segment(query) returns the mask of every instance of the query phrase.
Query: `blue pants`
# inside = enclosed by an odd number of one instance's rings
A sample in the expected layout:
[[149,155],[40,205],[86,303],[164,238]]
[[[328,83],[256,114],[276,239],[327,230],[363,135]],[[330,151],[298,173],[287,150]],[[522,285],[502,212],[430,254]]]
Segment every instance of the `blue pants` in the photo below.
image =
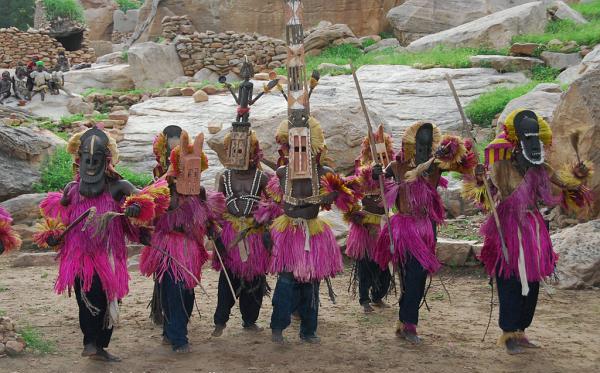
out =
[[391,275],[389,269],[381,270],[378,264],[366,257],[357,261],[357,272],[359,283],[359,301],[361,305],[372,302],[379,302],[386,296],[391,280]]
[[522,289],[520,279],[516,276],[505,279],[498,275],[496,278],[499,301],[499,326],[505,332],[514,332],[519,330],[523,331],[531,325],[535,313],[539,292],[539,282],[528,282],[529,292],[527,296],[522,296],[521,291]]
[[403,278],[402,285],[403,293],[401,299],[400,298],[399,320],[404,323],[408,323],[418,325],[420,302],[421,304],[424,294],[428,273],[416,259],[411,254],[407,253],[407,259],[403,269]]
[[291,273],[281,273],[278,278],[272,301],[273,310],[270,327],[276,330],[284,330],[291,324],[291,314],[297,310],[301,318],[300,337],[305,338],[316,336],[319,302],[319,282],[303,283],[297,281]]
[[166,272],[162,279],[161,286],[161,301],[164,315],[163,334],[171,343],[174,349],[188,344],[187,331],[187,325],[193,310],[195,295],[193,289],[186,289],[183,282],[175,282],[170,272]]

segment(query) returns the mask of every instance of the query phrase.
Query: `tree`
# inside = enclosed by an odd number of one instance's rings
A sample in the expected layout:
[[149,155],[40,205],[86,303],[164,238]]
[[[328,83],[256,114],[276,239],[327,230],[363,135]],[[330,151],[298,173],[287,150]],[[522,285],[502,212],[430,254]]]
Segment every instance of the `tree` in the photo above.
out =
[[3,5],[0,8],[0,28],[12,27],[15,26],[22,30],[27,30],[29,26],[33,27],[33,21],[35,9],[35,0],[0,0]]

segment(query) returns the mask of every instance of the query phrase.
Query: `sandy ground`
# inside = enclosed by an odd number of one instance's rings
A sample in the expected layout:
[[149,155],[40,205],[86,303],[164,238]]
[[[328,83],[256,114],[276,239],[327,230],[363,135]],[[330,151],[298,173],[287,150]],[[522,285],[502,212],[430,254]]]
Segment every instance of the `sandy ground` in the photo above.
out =
[[[176,355],[160,343],[161,330],[150,323],[146,307],[152,291],[151,280],[132,273],[131,294],[123,301],[121,327],[115,331],[110,350],[125,359],[122,363],[104,364],[80,357],[82,335],[78,326],[76,301],[65,296],[58,296],[51,292],[56,271],[54,267],[10,268],[11,256],[5,256],[0,259],[0,309],[17,321],[19,326],[30,325],[41,331],[46,338],[56,343],[57,352],[45,355],[29,353],[17,358],[0,358],[0,372],[360,372],[559,372],[598,372],[600,367],[600,299],[598,291],[558,291],[553,297],[541,296],[537,314],[529,334],[532,339],[540,342],[545,347],[520,356],[509,356],[494,344],[499,332],[496,323],[498,307],[494,309],[492,325],[485,343],[481,341],[488,319],[490,292],[485,276],[480,269],[444,271],[443,276],[452,298],[451,305],[438,280],[434,280],[427,299],[432,311],[422,311],[420,331],[425,343],[418,347],[409,346],[395,337],[393,328],[397,315],[397,305],[365,317],[356,301],[346,293],[350,269],[333,281],[339,301],[335,306],[327,299],[326,288],[322,288],[319,333],[323,341],[319,346],[298,343],[298,322],[294,322],[287,332],[290,343],[285,346],[272,345],[268,329],[260,334],[248,334],[241,330],[239,311],[234,307],[232,318],[223,336],[217,339],[211,338],[212,318],[216,300],[217,273],[207,269],[202,283],[210,294],[209,300],[197,290],[201,318],[196,314],[190,325],[190,336],[194,351],[187,356]],[[259,321],[262,326],[268,326],[271,309],[270,300],[266,299]],[[274,287],[275,278],[269,281]],[[394,296],[388,302],[395,303]]]

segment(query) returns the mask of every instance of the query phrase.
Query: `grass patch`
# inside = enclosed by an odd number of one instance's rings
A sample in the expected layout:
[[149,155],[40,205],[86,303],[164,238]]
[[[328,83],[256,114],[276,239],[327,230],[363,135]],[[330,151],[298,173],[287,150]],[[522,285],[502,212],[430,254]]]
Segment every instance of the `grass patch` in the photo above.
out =
[[597,0],[587,3],[570,4],[571,8],[572,8],[582,14],[586,19],[591,20],[600,20],[600,0]]
[[142,6],[143,2],[144,1],[132,0],[116,0],[117,4],[119,5],[119,9],[124,12],[134,9],[138,9]]
[[116,165],[116,169],[123,178],[127,180],[137,187],[142,188],[150,184],[154,180],[150,174],[143,174],[135,172],[124,166]]
[[27,349],[36,352],[43,354],[53,353],[56,349],[55,343],[44,338],[40,331],[30,326],[27,326],[20,330],[19,333],[23,338],[27,344]]
[[[65,185],[73,180],[74,176],[71,156],[64,147],[59,147],[56,151],[46,162],[41,169],[41,181],[33,186],[36,192],[43,193],[53,191],[58,191],[64,188]],[[147,186],[152,180],[151,174],[141,174],[133,171],[126,167],[117,165],[116,169],[123,177],[137,187],[140,188]]]
[[127,50],[123,50],[121,53],[121,57],[124,62],[128,62],[128,52]]
[[546,28],[546,32],[542,34],[529,34],[514,36],[513,42],[546,44],[553,39],[557,39],[563,42],[575,41],[580,45],[588,45],[592,46],[600,43],[600,18],[596,18],[585,24],[577,24],[570,20],[561,20],[549,22]]
[[5,292],[9,290],[10,289],[4,286],[0,286],[0,293]]
[[75,0],[43,0],[44,5],[46,10],[47,19],[52,21],[59,18],[63,18],[72,20],[84,23],[85,21],[83,8],[79,2]]
[[[60,121],[63,126],[68,127],[69,127],[75,122],[81,121],[86,119],[86,116],[83,114],[73,114],[75,115],[66,116],[61,118]],[[109,115],[105,113],[104,114],[100,113],[101,114],[95,114],[91,116],[91,119],[95,121],[100,121],[105,120],[109,118]]]
[[[506,55],[509,50],[492,50],[484,48],[462,48],[452,49],[440,46],[428,51],[415,53],[405,52],[399,52],[393,49],[371,52],[366,54],[359,48],[347,44],[326,48],[319,56],[306,56],[307,71],[315,70],[322,63],[330,63],[338,65],[347,65],[351,60],[356,69],[364,65],[404,65],[422,68],[444,67],[451,68],[467,68],[472,66],[469,57],[476,55],[488,55],[493,54]],[[329,71],[321,71],[322,76],[329,74],[333,75],[348,74],[352,72],[348,69],[341,70],[336,69]],[[285,66],[276,71],[281,74],[286,74]]]
[[502,112],[506,106],[510,101],[527,93],[533,89],[540,82],[530,82],[530,83],[511,88],[504,87],[500,87],[483,94],[475,100],[468,104],[465,109],[465,112],[471,122],[482,127],[491,127],[493,121],[496,115]]
[[375,40],[371,39],[367,39],[362,42],[362,47],[365,48],[366,48],[375,44],[376,44]]

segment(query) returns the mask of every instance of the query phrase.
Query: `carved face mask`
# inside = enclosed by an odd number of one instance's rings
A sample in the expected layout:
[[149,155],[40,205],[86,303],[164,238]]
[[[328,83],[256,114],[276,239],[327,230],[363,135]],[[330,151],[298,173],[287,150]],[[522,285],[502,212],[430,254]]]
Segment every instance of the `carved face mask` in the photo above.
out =
[[294,127],[289,129],[289,144],[290,148],[289,153],[289,168],[291,179],[308,179],[312,178],[312,156],[310,140],[310,129],[306,127]]
[[252,64],[248,62],[247,56],[246,59],[243,63],[241,68],[240,69],[240,77],[245,80],[250,79],[254,76],[254,72]]
[[234,170],[248,170],[249,166],[250,145],[250,131],[238,130],[234,130],[229,135],[229,142],[227,151],[228,155],[227,167]]
[[416,136],[415,143],[415,164],[418,165],[422,163],[427,162],[431,156],[432,152],[433,134],[433,126],[429,123],[424,123],[418,130]]
[[106,171],[108,159],[110,153],[108,149],[109,139],[104,132],[96,128],[92,128],[84,133],[81,138],[81,143],[79,151],[80,194],[89,197],[99,196],[104,190],[106,182]]
[[544,163],[544,148],[539,135],[539,125],[537,115],[531,111],[521,111],[514,119],[515,128],[519,144],[519,150],[525,160],[532,165],[539,165]]
[[388,154],[388,150],[385,143],[385,135],[383,126],[379,126],[375,138],[375,150],[377,154],[378,163],[386,167],[390,162],[389,156]]
[[176,190],[179,194],[186,195],[196,195],[200,194],[201,186],[202,158],[203,150],[204,134],[200,133],[195,139],[191,152],[187,141],[189,137],[185,136],[181,137],[179,165],[179,172],[177,176]]

